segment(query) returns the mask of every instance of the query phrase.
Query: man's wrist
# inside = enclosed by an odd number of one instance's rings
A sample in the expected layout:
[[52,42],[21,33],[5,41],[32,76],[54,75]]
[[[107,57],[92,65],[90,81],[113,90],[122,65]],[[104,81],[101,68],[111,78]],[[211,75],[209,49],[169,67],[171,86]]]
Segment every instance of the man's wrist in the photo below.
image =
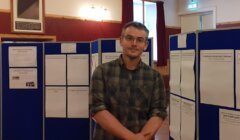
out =
[[132,140],[135,136],[135,134],[133,133],[129,134],[128,134],[124,136],[123,140]]

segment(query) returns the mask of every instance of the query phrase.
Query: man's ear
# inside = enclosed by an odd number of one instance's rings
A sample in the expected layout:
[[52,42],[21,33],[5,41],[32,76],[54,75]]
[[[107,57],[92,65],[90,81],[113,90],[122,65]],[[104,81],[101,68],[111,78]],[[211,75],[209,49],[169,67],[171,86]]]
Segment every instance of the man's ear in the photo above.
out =
[[147,40],[146,43],[144,50],[145,51],[148,47],[149,42]]
[[121,35],[119,39],[120,43],[121,45],[123,40],[122,36]]

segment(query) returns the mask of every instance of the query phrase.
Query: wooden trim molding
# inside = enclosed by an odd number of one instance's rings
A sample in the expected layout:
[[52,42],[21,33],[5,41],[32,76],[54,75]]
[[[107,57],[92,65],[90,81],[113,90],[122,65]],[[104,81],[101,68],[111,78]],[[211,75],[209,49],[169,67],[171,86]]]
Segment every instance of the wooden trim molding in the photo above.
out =
[[236,24],[240,24],[240,21],[233,21],[229,22],[222,22],[216,24],[218,25],[223,25]]
[[170,26],[166,25],[166,28],[177,29],[181,29],[181,27],[174,26]]
[[234,28],[238,27],[239,29],[240,25],[240,21],[233,21],[231,22],[225,22],[217,23],[217,28]]
[[5,13],[10,13],[11,12],[10,9],[0,9],[0,12]]
[[33,35],[17,34],[0,34],[0,42],[7,41],[55,41],[57,40],[56,36],[44,35]]

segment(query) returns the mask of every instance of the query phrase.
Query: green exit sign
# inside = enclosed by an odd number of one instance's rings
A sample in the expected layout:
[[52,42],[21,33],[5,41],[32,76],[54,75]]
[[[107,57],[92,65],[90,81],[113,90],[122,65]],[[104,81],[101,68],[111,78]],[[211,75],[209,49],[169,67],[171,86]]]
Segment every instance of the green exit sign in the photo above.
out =
[[197,2],[190,2],[188,5],[188,9],[192,10],[197,9],[198,5]]

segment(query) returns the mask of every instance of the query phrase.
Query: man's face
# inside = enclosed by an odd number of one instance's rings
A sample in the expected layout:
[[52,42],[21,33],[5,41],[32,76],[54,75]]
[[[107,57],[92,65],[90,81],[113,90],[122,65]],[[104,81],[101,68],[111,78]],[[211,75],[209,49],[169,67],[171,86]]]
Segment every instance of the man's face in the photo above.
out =
[[138,29],[130,26],[131,27],[126,28],[122,35],[120,39],[120,43],[123,48],[123,54],[131,59],[139,58],[144,50],[145,49],[147,48],[147,33],[143,30]]

